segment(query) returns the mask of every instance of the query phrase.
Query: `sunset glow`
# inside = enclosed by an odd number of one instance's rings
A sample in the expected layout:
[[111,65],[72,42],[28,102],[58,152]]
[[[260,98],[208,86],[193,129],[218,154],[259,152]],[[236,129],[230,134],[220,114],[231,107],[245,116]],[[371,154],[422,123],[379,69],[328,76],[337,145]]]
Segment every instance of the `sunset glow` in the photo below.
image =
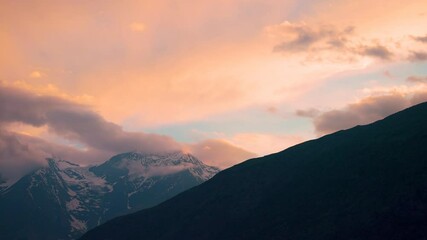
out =
[[[168,1],[48,1],[3,1],[0,10],[0,135],[0,150],[2,158],[20,159],[13,162],[1,161],[0,169],[12,168],[39,160],[29,159],[29,154],[41,158],[53,154],[85,164],[98,163],[117,153],[136,150],[145,151],[184,150],[210,165],[226,168],[249,158],[279,151],[303,141],[357,125],[373,122],[399,110],[427,100],[427,1],[370,1],[324,0],[244,1]],[[14,171],[3,175],[12,178]]]

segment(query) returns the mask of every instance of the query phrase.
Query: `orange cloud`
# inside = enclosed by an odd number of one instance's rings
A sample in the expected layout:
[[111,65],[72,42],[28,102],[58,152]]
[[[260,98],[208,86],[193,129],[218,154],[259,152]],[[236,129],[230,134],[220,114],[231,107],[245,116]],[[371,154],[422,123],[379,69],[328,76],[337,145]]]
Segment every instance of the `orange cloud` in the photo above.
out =
[[194,144],[189,145],[191,153],[203,160],[206,164],[216,166],[222,168],[222,169],[227,168],[246,160],[256,157],[256,154],[235,146],[226,141],[217,139],[210,139]]
[[0,88],[11,88],[26,91],[32,94],[43,96],[51,96],[56,97],[73,102],[81,104],[85,104],[89,105],[93,103],[94,97],[86,94],[76,95],[71,95],[59,89],[55,84],[39,82],[35,83],[29,83],[31,82],[16,80],[18,81],[0,81]]
[[129,25],[129,26],[132,31],[137,32],[142,32],[144,31],[146,27],[143,23],[139,22],[134,22]]
[[277,134],[255,133],[240,133],[235,135],[227,140],[232,143],[245,149],[250,149],[254,152],[260,155],[265,155],[281,151],[287,148],[302,142],[309,138],[301,136],[295,135]]
[[29,76],[32,78],[41,78],[42,77],[42,73],[38,71],[35,71],[31,72]]

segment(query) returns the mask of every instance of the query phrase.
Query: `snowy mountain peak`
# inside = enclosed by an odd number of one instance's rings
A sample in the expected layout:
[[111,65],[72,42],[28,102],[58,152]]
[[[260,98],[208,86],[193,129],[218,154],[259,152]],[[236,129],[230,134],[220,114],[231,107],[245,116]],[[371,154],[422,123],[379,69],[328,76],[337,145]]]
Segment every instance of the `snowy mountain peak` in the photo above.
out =
[[180,151],[173,151],[175,152],[152,153],[134,152],[130,152],[118,155],[117,156],[120,160],[118,161],[139,161],[142,165],[147,166],[166,166],[183,164],[187,163],[197,165],[204,165],[202,162],[190,154],[185,153]]
[[46,161],[48,162],[48,166],[51,168],[56,169],[56,168],[60,170],[64,170],[70,168],[75,168],[80,167],[80,165],[58,158],[47,158]]
[[156,176],[163,176],[177,173],[188,169],[192,175],[202,180],[206,180],[210,178],[220,170],[214,167],[208,166],[190,154],[179,151],[174,152],[154,153],[131,152],[120,154],[115,156],[105,163],[96,168],[100,169],[109,169],[113,168],[122,171],[122,175],[126,175],[131,178],[140,177],[148,178]]

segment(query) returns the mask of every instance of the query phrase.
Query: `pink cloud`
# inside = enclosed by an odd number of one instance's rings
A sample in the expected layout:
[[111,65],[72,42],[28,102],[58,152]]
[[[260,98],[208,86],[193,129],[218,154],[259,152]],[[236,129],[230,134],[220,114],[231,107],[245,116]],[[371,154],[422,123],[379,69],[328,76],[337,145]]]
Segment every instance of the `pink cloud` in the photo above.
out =
[[307,117],[313,118],[313,123],[317,134],[320,135],[328,134],[333,132],[350,128],[359,125],[365,125],[384,118],[394,113],[416,104],[427,101],[427,89],[422,89],[416,91],[404,93],[396,91],[385,92],[380,95],[369,96],[364,98],[357,102],[349,104],[343,108],[324,112],[318,111],[319,113],[315,115],[307,115]]
[[159,152],[180,151],[184,149],[189,149],[191,153],[205,162],[214,166],[226,167],[255,156],[251,153],[226,142],[215,140],[207,140],[203,142],[189,145],[178,142],[172,138],[164,135],[125,131],[118,125],[108,121],[86,106],[53,96],[40,96],[26,90],[0,86],[0,107],[2,111],[0,122],[4,128],[13,127],[10,123],[21,123],[37,127],[46,126],[50,133],[72,141],[85,145],[85,150],[80,150],[73,147],[52,143],[38,137],[24,135],[12,132],[14,129],[0,129],[1,144],[0,153],[0,161],[1,171],[6,178],[10,179],[29,171],[35,167],[44,163],[44,159],[53,155],[83,164],[95,164],[105,161],[110,157],[115,154],[131,151],[152,152]]
[[189,145],[189,151],[196,156],[203,160],[207,164],[216,166],[222,168],[227,168],[250,158],[257,157],[254,153],[247,151],[242,148],[237,147],[223,140],[215,139],[209,139],[198,143]]

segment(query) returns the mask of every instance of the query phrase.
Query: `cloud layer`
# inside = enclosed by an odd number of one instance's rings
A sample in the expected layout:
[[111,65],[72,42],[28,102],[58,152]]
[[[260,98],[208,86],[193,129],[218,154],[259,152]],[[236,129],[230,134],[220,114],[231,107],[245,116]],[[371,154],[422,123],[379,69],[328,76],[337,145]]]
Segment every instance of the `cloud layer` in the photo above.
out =
[[409,60],[414,62],[425,61],[427,60],[427,52],[423,51],[412,51],[408,58]]
[[[286,21],[280,24],[267,27],[267,32],[275,38],[278,43],[273,48],[273,52],[279,52],[285,55],[300,55],[305,56],[305,60],[326,61],[347,61],[352,62],[364,57],[369,57],[382,60],[392,60],[398,55],[405,55],[407,60],[414,61],[425,61],[427,58],[427,54],[419,48],[415,50],[405,45],[410,40],[405,40],[403,45],[400,38],[395,40],[391,38],[382,40],[373,37],[369,38],[361,36],[356,27],[352,26],[340,27],[332,24],[326,25],[318,24],[314,23],[308,24],[304,22],[292,22]],[[416,41],[422,43],[426,42],[425,37],[411,37]],[[399,56],[397,60],[403,60],[404,56]]]
[[[1,129],[0,167],[6,178],[13,178],[17,173],[21,174],[43,163],[45,158],[54,155],[74,161],[86,164],[98,163],[115,154],[129,151],[156,152],[178,151],[189,148],[191,153],[208,163],[217,166],[226,167],[256,155],[225,142],[217,140],[210,140],[196,144],[189,145],[177,142],[172,138],[164,135],[125,131],[117,124],[109,122],[88,107],[58,97],[46,96],[39,96],[28,91],[0,85],[0,106],[1,111],[0,120],[2,126],[17,122],[37,127],[46,126],[50,134],[80,145],[80,149],[71,145],[67,146],[51,143],[35,136],[27,136],[13,132],[13,129]],[[209,147],[210,151],[206,151]]]
[[370,96],[362,99],[356,103],[352,103],[341,109],[322,112],[317,110],[315,111],[311,110],[307,111],[299,110],[296,114],[303,117],[308,117],[312,118],[316,133],[321,136],[322,135],[327,134],[346,129],[359,125],[365,125],[384,118],[394,113],[416,104],[427,101],[427,89],[411,93],[402,93],[393,91],[377,96]]
[[420,42],[425,43],[427,43],[427,35],[423,36],[414,36],[413,39]]
[[427,83],[427,76],[409,76],[406,80],[409,82],[416,83]]
[[354,26],[348,26],[342,29],[332,25],[321,25],[315,24],[309,25],[303,22],[302,23],[285,21],[284,23],[268,27],[267,31],[279,40],[284,38],[284,40],[272,48],[274,52],[281,52],[285,54],[301,54],[305,55],[310,59],[317,59],[313,56],[332,52],[334,56],[329,55],[329,60],[342,60],[344,56],[349,61],[353,61],[355,57],[372,57],[384,60],[389,60],[393,57],[393,53],[385,46],[379,43],[378,40],[370,39],[362,39],[356,34],[356,30]]
[[71,159],[81,164],[93,164],[111,157],[110,152],[100,151],[96,149],[92,149],[87,151],[82,151],[71,147],[49,142],[37,137],[34,137],[0,129],[0,174],[10,183],[17,181],[21,176],[38,167],[46,164],[45,158],[50,157],[58,157],[64,159]]
[[87,107],[64,100],[56,97],[46,96],[39,96],[17,89],[4,87],[0,89],[0,96],[2,113],[0,117],[0,122],[14,122],[18,121],[29,125],[38,126],[47,125],[50,131],[70,140],[74,140],[84,144],[89,147],[96,149],[114,152],[122,152],[131,150],[150,151],[154,152],[178,150],[182,147],[170,137],[153,134],[136,133],[124,131],[121,127],[104,119],[98,114],[91,110]]
[[337,49],[341,49],[345,48],[349,37],[354,33],[354,27],[349,26],[344,29],[339,29],[332,25],[310,26],[305,23],[293,23],[286,21],[284,23],[274,26],[269,27],[267,30],[271,33],[277,35],[284,40],[273,48],[273,51],[278,52],[296,53],[299,52],[315,51]]

